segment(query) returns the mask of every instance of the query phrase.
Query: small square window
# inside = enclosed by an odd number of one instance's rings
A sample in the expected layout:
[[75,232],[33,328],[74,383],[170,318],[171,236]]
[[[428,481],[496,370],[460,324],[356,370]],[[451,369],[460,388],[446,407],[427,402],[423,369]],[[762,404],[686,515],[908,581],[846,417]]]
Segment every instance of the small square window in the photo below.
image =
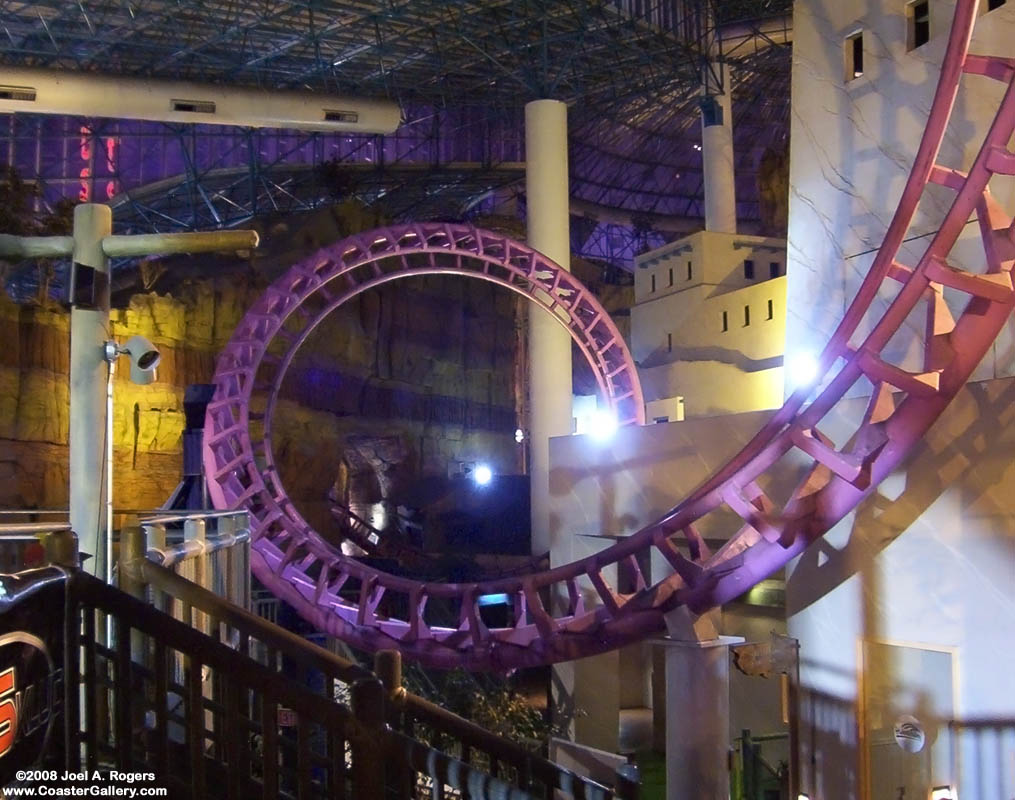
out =
[[754,279],[755,273],[754,268],[754,264],[753,260],[744,260],[743,265],[744,275],[745,279],[751,280]]
[[930,10],[928,0],[917,0],[917,2],[911,2],[906,6],[907,28],[907,50],[913,50],[927,43],[930,39]]
[[845,61],[845,80],[848,81],[861,77],[864,72],[864,64],[863,31],[859,31],[847,37],[845,41],[844,51]]
[[780,276],[781,266],[779,262],[770,262],[770,277],[775,278]]

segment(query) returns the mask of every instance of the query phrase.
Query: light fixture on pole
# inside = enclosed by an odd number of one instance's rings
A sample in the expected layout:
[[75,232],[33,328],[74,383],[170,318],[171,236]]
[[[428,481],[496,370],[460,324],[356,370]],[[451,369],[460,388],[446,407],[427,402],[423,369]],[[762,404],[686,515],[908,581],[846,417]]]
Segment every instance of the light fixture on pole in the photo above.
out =
[[114,372],[116,358],[121,355],[128,355],[130,362],[130,381],[136,384],[146,385],[156,381],[156,369],[161,359],[161,355],[157,348],[143,336],[135,335],[128,339],[126,343],[121,346],[112,340],[105,342],[105,358]]
[[[158,360],[157,351],[142,337],[133,337],[125,346],[107,345],[110,301],[109,258],[248,250],[258,246],[258,233],[250,230],[124,235],[112,235],[112,214],[108,206],[84,203],[74,207],[73,236],[23,237],[0,233],[0,257],[47,258],[71,257],[72,263],[69,297],[71,309],[70,355],[69,474],[69,513],[72,529],[78,535],[82,552],[96,557],[93,563],[97,574],[110,558],[98,559],[101,531],[109,525],[104,519],[101,492],[102,450],[112,448],[108,425],[102,426],[102,366],[122,354],[130,355],[133,380],[151,383]],[[106,384],[106,408],[110,406],[111,384],[107,369]],[[97,436],[104,427],[107,433],[107,448],[102,448]]]
[[156,380],[156,370],[161,358],[160,352],[147,338],[135,334],[122,346],[112,339],[104,343],[104,357],[108,365],[106,393],[106,463],[105,467],[106,487],[106,526],[105,549],[105,580],[112,584],[113,576],[113,561],[112,557],[113,535],[113,433],[113,384],[117,358],[122,355],[128,356],[130,365],[130,381],[139,385],[148,385]]

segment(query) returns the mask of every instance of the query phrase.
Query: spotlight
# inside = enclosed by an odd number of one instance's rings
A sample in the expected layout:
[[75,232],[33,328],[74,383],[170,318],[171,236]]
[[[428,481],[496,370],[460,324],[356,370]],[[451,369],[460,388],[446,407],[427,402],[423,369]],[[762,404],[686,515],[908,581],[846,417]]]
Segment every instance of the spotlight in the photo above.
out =
[[818,370],[818,361],[810,352],[801,352],[793,355],[786,365],[790,382],[795,387],[805,386],[813,383],[817,376]]
[[521,443],[525,440],[525,435],[523,429],[517,428],[514,434],[514,438],[517,443]]
[[940,786],[932,788],[930,795],[930,800],[956,800],[957,796],[951,786]]
[[128,355],[130,364],[130,379],[134,384],[145,385],[154,382],[156,378],[156,369],[160,361],[160,351],[148,340],[138,334],[128,339],[125,345],[121,346],[112,340],[105,343],[105,359],[111,363],[120,355]]
[[589,416],[588,431],[593,438],[599,441],[606,441],[612,438],[616,432],[618,427],[618,423],[615,413],[609,409],[598,409]]
[[485,464],[478,464],[472,473],[473,479],[478,486],[486,486],[491,482],[493,475],[491,468]]

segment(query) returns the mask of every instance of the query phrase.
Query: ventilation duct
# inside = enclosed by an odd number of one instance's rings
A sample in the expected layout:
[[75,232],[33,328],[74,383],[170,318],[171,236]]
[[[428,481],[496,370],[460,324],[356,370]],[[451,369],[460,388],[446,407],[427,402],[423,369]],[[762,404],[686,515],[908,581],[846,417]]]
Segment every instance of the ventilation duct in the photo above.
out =
[[308,92],[237,87],[4,66],[0,94],[0,113],[32,113],[229,125],[323,131],[390,134],[400,125],[401,117],[399,106],[391,101],[354,98]]

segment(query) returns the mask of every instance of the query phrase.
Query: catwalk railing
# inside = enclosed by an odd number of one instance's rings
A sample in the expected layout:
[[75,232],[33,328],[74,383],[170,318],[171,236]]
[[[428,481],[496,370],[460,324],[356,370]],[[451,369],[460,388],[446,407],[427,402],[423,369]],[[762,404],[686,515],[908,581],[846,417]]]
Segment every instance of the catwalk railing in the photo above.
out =
[[[114,770],[121,773],[150,773],[141,782],[195,798],[355,798],[359,800],[429,797],[530,800],[563,796],[581,800],[636,799],[637,782],[625,773],[615,791],[580,778],[439,708],[435,712],[402,691],[386,689],[371,671],[340,658],[258,618],[145,558],[121,564],[123,582],[140,595],[149,583],[163,599],[179,594],[194,613],[207,615],[213,637],[139,599],[71,567],[51,565],[0,578],[0,619],[7,634],[0,643],[0,666],[37,691],[17,709],[28,711],[11,723],[17,748],[0,756],[0,786],[30,785],[33,766],[76,773]],[[389,724],[405,709],[424,716],[428,725],[458,739],[471,764]],[[24,641],[46,656],[31,672],[25,670]],[[269,656],[265,665],[251,656],[256,641]],[[305,667],[305,685],[290,678]],[[58,773],[33,773],[50,782]]]
[[[395,784],[388,797],[414,797],[424,790],[427,797],[497,797],[496,792],[514,786],[512,797],[552,798],[556,789],[577,800],[634,800],[639,795],[636,773],[625,769],[612,789],[578,776],[519,745],[404,690],[401,684],[400,655],[388,650],[378,655],[377,667],[386,688],[384,719],[398,734],[391,739],[400,756],[389,761],[389,777]],[[240,657],[249,658],[276,675],[304,674],[316,684],[318,701],[323,696],[332,700],[346,698],[357,682],[374,679],[374,674],[360,665],[336,655],[229,602],[146,558],[125,563],[120,585],[136,596],[150,595],[156,608],[167,609],[180,602],[189,615],[182,622],[205,627],[214,640],[227,643]],[[425,728],[424,739],[413,734]],[[487,787],[477,795],[479,784]]]

